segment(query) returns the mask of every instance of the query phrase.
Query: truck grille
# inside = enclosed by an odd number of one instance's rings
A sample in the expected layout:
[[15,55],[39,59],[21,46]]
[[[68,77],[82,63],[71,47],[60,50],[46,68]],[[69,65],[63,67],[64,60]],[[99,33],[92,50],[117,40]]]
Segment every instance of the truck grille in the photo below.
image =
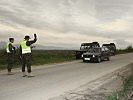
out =
[[89,58],[93,57],[93,55],[84,55],[85,58]]

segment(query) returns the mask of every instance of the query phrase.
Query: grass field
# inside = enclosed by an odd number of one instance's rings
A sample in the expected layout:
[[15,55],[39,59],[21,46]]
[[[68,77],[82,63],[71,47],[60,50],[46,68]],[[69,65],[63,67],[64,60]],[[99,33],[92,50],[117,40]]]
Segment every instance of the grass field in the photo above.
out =
[[129,53],[133,52],[133,47],[131,46],[129,46],[125,49],[118,49],[116,52],[116,54],[122,54]]
[[[45,64],[58,63],[62,62],[75,60],[75,54],[74,50],[33,50],[32,55],[32,65],[40,65]],[[5,69],[6,69],[7,63],[7,55],[5,50],[0,50],[0,70]],[[123,54],[133,52],[133,50],[132,46],[128,46],[126,49],[120,50],[122,49],[118,50],[117,50],[116,54]],[[14,68],[22,66],[21,65],[21,61],[19,55],[19,50],[18,48],[16,52],[15,63],[16,61]]]
[[33,51],[32,57],[33,61],[33,65],[39,65],[43,64],[56,63],[67,61],[70,61],[75,60],[75,55],[74,51],[70,50],[46,50],[48,51],[44,50],[46,51],[40,50],[36,51]]
[[[33,50],[32,53],[32,65],[38,65],[47,64],[54,63],[58,63],[62,62],[75,60],[75,54],[73,50]],[[6,50],[0,50],[0,69],[3,70],[1,69],[6,69],[7,63],[7,55],[5,51]],[[21,62],[19,54],[19,50],[17,50],[15,60],[15,64],[14,68],[19,67],[21,66]]]

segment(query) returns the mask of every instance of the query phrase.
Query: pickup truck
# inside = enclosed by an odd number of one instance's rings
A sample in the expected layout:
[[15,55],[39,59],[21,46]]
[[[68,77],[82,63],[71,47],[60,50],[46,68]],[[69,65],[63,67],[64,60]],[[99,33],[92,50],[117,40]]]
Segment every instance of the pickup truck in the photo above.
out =
[[82,58],[82,54],[86,52],[89,48],[97,47],[101,47],[100,46],[98,42],[94,42],[90,43],[82,43],[80,49],[81,50],[76,50],[75,53],[76,59],[81,59]]

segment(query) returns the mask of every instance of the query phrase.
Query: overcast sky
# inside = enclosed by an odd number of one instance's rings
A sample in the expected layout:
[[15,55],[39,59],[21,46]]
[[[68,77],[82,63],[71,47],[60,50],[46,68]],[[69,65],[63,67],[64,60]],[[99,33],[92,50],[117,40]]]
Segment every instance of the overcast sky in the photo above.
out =
[[133,44],[133,0],[0,0],[0,41],[8,41],[9,36],[10,37],[14,37],[15,39],[15,43],[20,43],[23,39],[25,35],[30,35],[33,39],[33,34],[37,32],[38,38],[37,44],[53,46],[69,47],[79,47],[80,43],[84,42],[88,42],[97,41],[101,43],[115,42],[119,48],[122,48],[127,46]]

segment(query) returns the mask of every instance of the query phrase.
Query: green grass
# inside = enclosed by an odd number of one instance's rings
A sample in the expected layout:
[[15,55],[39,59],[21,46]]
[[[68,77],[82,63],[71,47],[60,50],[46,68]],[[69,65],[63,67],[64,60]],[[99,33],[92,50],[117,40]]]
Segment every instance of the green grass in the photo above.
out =
[[[40,65],[45,64],[58,63],[62,62],[75,60],[75,52],[72,50],[33,50],[32,55],[32,65]],[[7,55],[5,51],[6,50],[0,50],[0,70],[5,69],[6,69],[7,63]],[[128,46],[126,49],[122,50],[117,50],[116,54],[121,54],[133,52],[133,50],[132,46]],[[16,56],[15,61],[16,59],[16,62],[14,68],[22,66],[21,65],[21,61],[19,57],[19,49],[17,49]]]
[[133,77],[129,76],[131,77],[129,77],[125,80],[124,81],[123,89],[117,92],[115,92],[110,96],[106,99],[108,100],[119,100],[117,98],[117,94],[119,97],[123,97],[126,96],[131,89],[133,89]]
[[71,51],[67,50],[55,50],[47,51],[49,50],[46,51],[40,50],[38,51],[33,51],[33,53],[32,57],[33,61],[32,60],[33,65],[40,65],[44,64],[57,63],[66,61],[70,61],[75,60],[75,56],[74,51],[69,50]]
[[[32,65],[40,65],[45,64],[58,63],[62,62],[75,60],[75,54],[73,50],[33,50],[32,55]],[[7,55],[5,51],[6,50],[0,50],[0,70],[6,69],[7,67]],[[17,50],[16,54],[15,63],[16,61],[14,68],[20,67],[21,65],[21,61],[19,57],[19,50]]]
[[111,96],[107,97],[107,100],[118,100],[117,97],[117,92],[114,92]]
[[116,51],[116,55],[119,54],[124,54],[133,52],[133,47],[131,46],[129,46],[125,49],[119,49]]

